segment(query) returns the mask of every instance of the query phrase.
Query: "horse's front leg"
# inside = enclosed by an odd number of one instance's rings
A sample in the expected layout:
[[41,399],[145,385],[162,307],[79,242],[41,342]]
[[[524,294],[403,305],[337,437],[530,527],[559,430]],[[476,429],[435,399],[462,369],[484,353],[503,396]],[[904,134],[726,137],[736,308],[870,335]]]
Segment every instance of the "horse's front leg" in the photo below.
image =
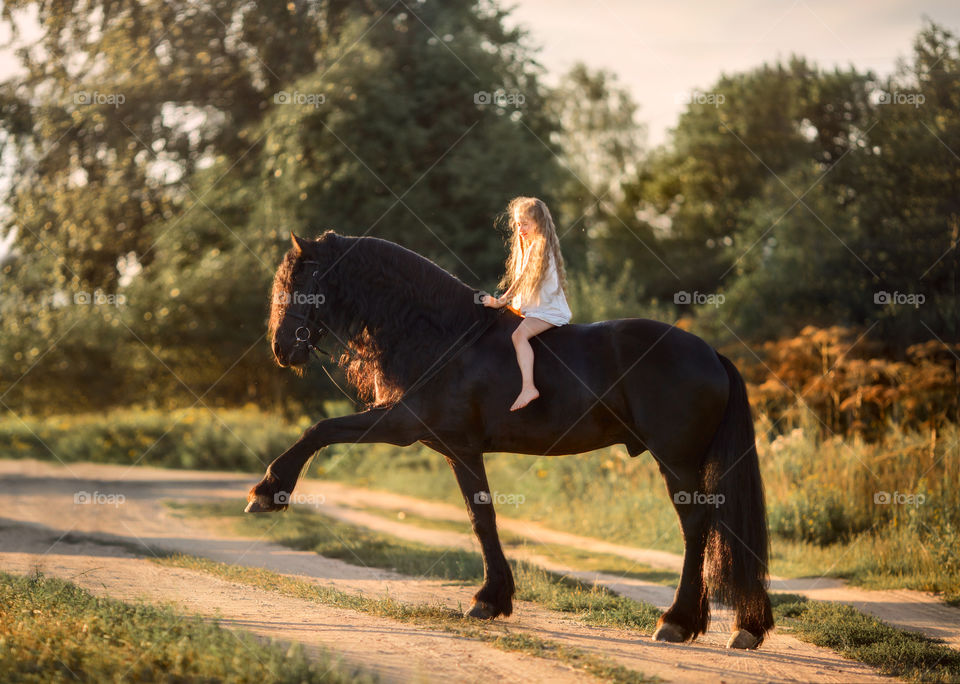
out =
[[503,553],[498,536],[493,502],[485,471],[482,453],[450,453],[445,449],[436,449],[446,456],[453,470],[466,504],[473,529],[480,543],[484,567],[484,582],[480,590],[475,594],[472,607],[467,613],[469,617],[491,619],[500,615],[509,616],[512,612],[512,598],[515,591],[512,571]]
[[306,430],[300,439],[270,464],[263,479],[249,491],[246,512],[256,513],[283,510],[287,508],[290,496],[305,465],[312,455],[321,448],[336,443],[387,443],[403,446],[411,444],[423,436],[423,426],[411,408],[403,404],[396,404],[388,408],[374,409],[342,417],[322,420]]

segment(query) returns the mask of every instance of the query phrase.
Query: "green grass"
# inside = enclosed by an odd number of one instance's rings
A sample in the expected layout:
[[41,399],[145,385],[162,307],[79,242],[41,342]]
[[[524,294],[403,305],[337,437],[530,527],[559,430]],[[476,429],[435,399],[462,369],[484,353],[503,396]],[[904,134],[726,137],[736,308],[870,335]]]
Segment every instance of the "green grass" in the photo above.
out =
[[[409,576],[459,581],[479,585],[483,579],[482,559],[478,553],[459,549],[447,549],[398,539],[394,537],[344,523],[311,511],[290,509],[279,520],[274,516],[251,516],[236,512],[242,507],[233,501],[213,504],[184,504],[174,507],[191,516],[228,518],[239,533],[259,538],[266,538],[289,547],[309,551],[357,565],[395,570]],[[651,633],[661,612],[656,607],[620,596],[602,587],[594,587],[570,578],[562,577],[526,562],[512,562],[517,599],[535,602],[546,608],[570,614],[587,623]]]
[[502,623],[477,621],[463,617],[460,612],[437,606],[405,604],[390,598],[373,599],[283,575],[268,570],[226,564],[202,558],[180,554],[154,556],[151,560],[162,565],[200,571],[231,581],[315,602],[409,623],[454,634],[459,637],[483,642],[505,651],[518,652],[558,661],[604,680],[624,684],[633,684],[658,680],[619,665],[608,659],[592,655],[580,649],[563,646],[557,642],[512,630]]
[[885,674],[916,681],[955,682],[960,680],[960,652],[922,635],[894,628],[871,616],[866,615],[847,605],[812,601],[796,595],[779,594],[771,596],[778,627],[788,630],[800,638],[877,668]]
[[24,458],[55,459],[59,461],[130,464],[175,468],[258,472],[297,439],[309,422],[305,419],[297,426],[273,417],[268,419],[257,409],[250,407],[239,409],[217,409],[215,414],[206,409],[196,408],[167,411],[117,410],[105,414],[84,414],[22,419],[11,414],[0,418],[0,458]]
[[[577,570],[603,573],[671,586],[676,586],[679,581],[679,573],[654,568],[617,555],[594,552],[560,544],[533,542],[526,537],[501,528],[498,532],[504,549],[524,549]],[[431,518],[408,512],[360,506],[358,510],[391,520],[396,520],[422,528],[456,532],[469,535],[473,534],[470,524],[446,519]]]
[[0,670],[5,681],[32,682],[82,681],[99,682],[141,681],[197,682],[337,682],[372,681],[369,676],[339,665],[331,667],[329,656],[311,661],[298,649],[264,643],[245,633],[232,632],[197,618],[180,615],[170,608],[132,604],[94,596],[72,583],[42,576],[23,577],[0,573]]

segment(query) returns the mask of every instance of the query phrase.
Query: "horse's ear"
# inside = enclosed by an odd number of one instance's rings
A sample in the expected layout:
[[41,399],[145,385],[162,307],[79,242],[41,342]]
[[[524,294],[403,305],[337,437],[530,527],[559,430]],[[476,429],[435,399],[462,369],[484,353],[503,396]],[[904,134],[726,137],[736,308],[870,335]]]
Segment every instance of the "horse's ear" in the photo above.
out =
[[297,236],[291,231],[290,235],[293,248],[298,256],[302,254],[305,250],[308,243],[308,241],[301,238]]

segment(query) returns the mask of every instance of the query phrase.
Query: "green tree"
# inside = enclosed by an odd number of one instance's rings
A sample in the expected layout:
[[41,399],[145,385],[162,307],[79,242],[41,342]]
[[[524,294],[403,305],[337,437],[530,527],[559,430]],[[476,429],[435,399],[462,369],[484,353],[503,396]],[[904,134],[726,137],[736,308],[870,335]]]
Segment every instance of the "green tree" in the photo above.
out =
[[235,0],[208,2],[41,2],[14,0],[3,5],[3,20],[16,34],[23,16],[35,12],[42,37],[17,52],[23,73],[0,85],[0,139],[11,180],[1,232],[16,230],[15,255],[0,272],[0,328],[0,383],[6,401],[48,408],[103,405],[125,400],[129,393],[147,402],[155,399],[132,375],[144,370],[133,358],[146,351],[131,328],[130,310],[118,305],[97,306],[96,301],[120,301],[122,272],[117,262],[132,255],[134,264],[148,265],[154,256],[152,225],[204,208],[186,180],[220,154],[238,160],[253,143],[244,137],[251,124],[262,116],[263,103],[279,84],[315,67],[314,53],[336,24],[336,3],[288,3],[259,9]]
[[960,149],[960,67],[956,37],[931,24],[917,38],[912,62],[884,81],[867,80],[838,73],[820,75],[814,92],[829,100],[806,105],[805,130],[817,146],[813,159],[798,159],[789,173],[767,179],[764,189],[737,212],[740,228],[727,257],[734,259],[734,281],[728,286],[734,323],[754,335],[771,336],[796,333],[804,324],[848,323],[870,326],[897,351],[932,336],[957,340],[958,238],[960,161],[953,150]]
[[[432,258],[471,284],[493,287],[506,254],[492,220],[514,194],[549,195],[557,171],[553,152],[542,144],[556,128],[544,107],[544,93],[522,32],[504,28],[505,12],[485,3],[406,5],[372,0],[364,3],[294,2],[259,11],[247,3],[106,3],[84,12],[41,6],[42,46],[22,53],[30,75],[2,86],[3,126],[19,175],[7,201],[12,208],[7,227],[18,227],[17,257],[4,267],[0,384],[12,383],[30,368],[31,383],[18,383],[5,402],[47,395],[46,409],[79,404],[90,407],[132,400],[152,404],[277,399],[291,389],[272,363],[263,337],[270,278],[292,230],[309,236],[331,227],[343,233],[375,235],[394,240]],[[75,306],[75,296],[121,296],[124,306]],[[47,383],[54,377],[70,386],[60,402]],[[53,373],[56,358],[67,359],[60,375]],[[36,339],[39,357],[23,352]],[[42,354],[55,341],[57,355]],[[100,387],[91,378],[112,378]],[[84,64],[72,72],[61,64]]]
[[924,302],[917,305],[890,303],[879,308],[872,305],[868,315],[854,320],[878,320],[878,329],[885,337],[896,341],[898,347],[935,335],[949,341],[960,340],[960,146],[960,42],[956,34],[930,23],[916,37],[912,58],[875,92],[877,125],[870,131],[870,145],[860,153],[865,159],[856,190],[861,197],[857,219],[863,227],[863,241],[854,248],[872,265],[878,276],[877,290],[904,295],[922,295]]
[[[746,73],[723,76],[710,89],[693,91],[668,145],[658,151],[626,191],[626,205],[644,207],[656,226],[657,246],[667,266],[651,271],[651,290],[666,299],[678,290],[717,292],[737,261],[737,252],[729,248],[740,240],[745,225],[742,214],[753,199],[762,196],[769,182],[783,183],[792,167],[812,162],[825,170],[841,158],[864,128],[867,109],[864,86],[870,77],[852,70],[823,73],[800,58],[792,58],[787,65],[764,66]],[[793,200],[809,187],[799,185],[788,188]]]
[[646,128],[636,120],[638,106],[629,92],[618,83],[614,73],[604,70],[593,71],[581,63],[575,65],[550,92],[548,105],[552,118],[559,125],[552,137],[563,173],[560,179],[558,206],[553,210],[560,220],[558,227],[571,270],[579,271],[584,278],[595,280],[604,257],[595,253],[599,246],[608,244],[603,240],[625,229],[617,212],[622,203],[624,181],[635,176],[644,161]]

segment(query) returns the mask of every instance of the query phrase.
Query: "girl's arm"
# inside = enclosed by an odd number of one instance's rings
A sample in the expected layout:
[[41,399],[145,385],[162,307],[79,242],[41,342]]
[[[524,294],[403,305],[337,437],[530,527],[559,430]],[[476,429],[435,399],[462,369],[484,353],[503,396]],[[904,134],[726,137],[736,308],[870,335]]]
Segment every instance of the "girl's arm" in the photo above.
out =
[[515,281],[499,298],[498,300],[501,306],[505,306],[514,298],[517,287],[517,283]]
[[482,302],[485,306],[498,309],[509,305],[509,302],[514,298],[514,291],[516,288],[516,283],[514,283],[499,297],[494,297],[491,295],[487,295]]
[[513,288],[510,288],[506,293],[496,300],[499,304],[497,308],[505,307],[517,315],[521,315],[521,312],[513,307],[510,303],[514,297],[511,293]]

